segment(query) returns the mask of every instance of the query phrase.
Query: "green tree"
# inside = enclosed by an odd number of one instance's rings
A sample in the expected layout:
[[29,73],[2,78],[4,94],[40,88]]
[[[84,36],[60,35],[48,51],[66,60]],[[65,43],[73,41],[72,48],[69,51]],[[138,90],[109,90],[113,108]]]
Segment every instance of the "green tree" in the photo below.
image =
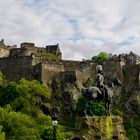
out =
[[5,133],[6,139],[21,140],[19,139],[26,140],[27,140],[29,136],[31,140],[38,137],[39,133],[38,135],[38,128],[34,126],[36,126],[36,122],[30,117],[26,115],[19,112],[15,112],[11,110],[10,106],[5,107],[7,108],[0,108],[0,124],[2,127],[2,129]]
[[12,82],[8,82],[5,84],[3,83],[1,87],[0,94],[0,106],[2,106],[2,107],[8,104],[14,100],[15,98],[19,96],[19,94],[18,94],[16,89],[17,85],[16,83],[11,81]]
[[43,85],[37,81],[35,80],[30,81],[26,80],[24,78],[20,80],[17,85],[16,90],[16,91],[19,95],[18,97],[14,99],[14,100],[11,104],[12,108],[17,111],[20,111],[26,114],[34,116],[38,116],[39,113],[41,113],[41,111],[39,107],[39,105],[43,102],[47,103],[48,101],[49,103],[50,97],[50,92],[48,87],[44,85]]
[[100,52],[97,56],[93,56],[92,59],[94,61],[101,60],[104,61],[102,60],[107,60],[109,58],[109,54],[105,52]]
[[100,54],[99,52],[98,59],[101,60],[105,60],[109,58],[109,54],[105,52],[101,52]]

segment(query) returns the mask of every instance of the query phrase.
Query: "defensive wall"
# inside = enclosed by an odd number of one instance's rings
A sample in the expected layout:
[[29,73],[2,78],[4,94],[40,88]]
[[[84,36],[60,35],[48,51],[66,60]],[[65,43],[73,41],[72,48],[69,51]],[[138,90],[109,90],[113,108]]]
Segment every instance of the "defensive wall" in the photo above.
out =
[[140,64],[126,64],[122,61],[106,61],[95,63],[91,61],[73,61],[67,60],[51,61],[47,61],[47,59],[40,57],[27,56],[25,57],[19,56],[17,57],[10,57],[0,58],[0,69],[2,73],[8,77],[13,78],[16,80],[20,79],[20,78],[24,77],[28,79],[34,79],[34,78],[44,83],[50,83],[52,79],[56,77],[61,72],[67,72],[74,71],[74,72],[76,76],[76,80],[77,84],[81,86],[83,82],[85,82],[88,78],[97,76],[96,75],[96,66],[97,64],[101,64],[103,66],[103,70],[105,79],[106,80],[110,79],[112,76],[117,76],[121,79],[127,81],[135,78],[138,84],[140,80]]
[[33,79],[33,74],[32,76],[33,72],[32,61],[31,57],[17,57],[19,58],[15,57],[11,58],[9,57],[5,57],[7,58],[0,58],[0,71],[8,78],[12,79],[17,80],[23,77],[27,78],[28,79]]

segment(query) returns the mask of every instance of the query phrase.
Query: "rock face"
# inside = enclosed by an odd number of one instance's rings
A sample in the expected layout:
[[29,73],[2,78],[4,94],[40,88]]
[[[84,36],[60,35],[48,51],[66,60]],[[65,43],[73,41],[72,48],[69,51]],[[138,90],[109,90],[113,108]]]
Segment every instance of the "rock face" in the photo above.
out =
[[114,139],[119,140],[126,140],[125,132],[122,124],[123,122],[122,118],[118,116],[108,116],[110,117],[102,116],[98,116],[94,117],[89,117],[83,118],[82,123],[81,136],[81,140],[116,140]]

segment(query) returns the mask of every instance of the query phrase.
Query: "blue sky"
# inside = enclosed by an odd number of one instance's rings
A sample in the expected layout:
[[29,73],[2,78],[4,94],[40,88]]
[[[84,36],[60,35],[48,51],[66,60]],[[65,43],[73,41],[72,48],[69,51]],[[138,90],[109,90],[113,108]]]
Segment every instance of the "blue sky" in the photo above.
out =
[[128,53],[130,50],[140,55],[140,15],[139,17],[140,9],[140,0],[75,0],[12,0],[0,0],[0,38],[4,38],[7,45],[12,45],[17,44],[19,47],[21,42],[34,42],[38,46],[44,46],[48,44],[55,44],[59,43],[61,49],[63,53],[63,59],[73,59],[75,60],[88,59],[102,51],[115,54],[122,53]]

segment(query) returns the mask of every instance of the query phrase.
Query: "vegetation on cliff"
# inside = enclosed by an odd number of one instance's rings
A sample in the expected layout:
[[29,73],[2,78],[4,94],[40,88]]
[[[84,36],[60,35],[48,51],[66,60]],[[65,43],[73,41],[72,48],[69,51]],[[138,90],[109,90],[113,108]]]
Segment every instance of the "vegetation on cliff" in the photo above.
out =
[[[104,103],[102,102],[95,102],[97,101],[93,102],[90,104],[91,111],[95,114],[93,115],[100,116],[105,115],[105,110]],[[78,101],[76,107],[77,105],[76,112],[79,116],[83,116],[84,111],[86,102],[86,98],[84,97],[80,97]]]
[[[47,104],[49,104],[50,98],[50,91],[48,87],[42,84],[35,80],[30,81],[23,79],[22,79],[18,82],[8,81],[4,79],[2,75],[0,77],[0,89],[1,87],[0,94],[0,107],[1,105],[0,112],[0,139],[2,140],[6,139],[7,140],[11,139],[14,140],[43,140],[45,139],[44,134],[46,137],[46,133],[51,134],[52,134],[52,132],[51,117],[47,115],[44,114],[42,108],[41,110],[40,106],[42,103]],[[63,134],[58,131],[62,128],[58,128],[57,136],[58,136],[60,140],[64,138]],[[49,131],[43,131],[47,129],[49,129]]]
[[47,52],[45,53],[35,53],[36,58],[37,57],[41,57],[45,58],[49,60],[59,60],[59,59],[58,55],[51,53]]
[[140,121],[138,117],[134,117],[124,120],[124,125],[126,132],[126,134],[129,139],[130,140],[139,140],[140,136],[139,132],[140,128],[139,130],[140,125],[139,127]]

